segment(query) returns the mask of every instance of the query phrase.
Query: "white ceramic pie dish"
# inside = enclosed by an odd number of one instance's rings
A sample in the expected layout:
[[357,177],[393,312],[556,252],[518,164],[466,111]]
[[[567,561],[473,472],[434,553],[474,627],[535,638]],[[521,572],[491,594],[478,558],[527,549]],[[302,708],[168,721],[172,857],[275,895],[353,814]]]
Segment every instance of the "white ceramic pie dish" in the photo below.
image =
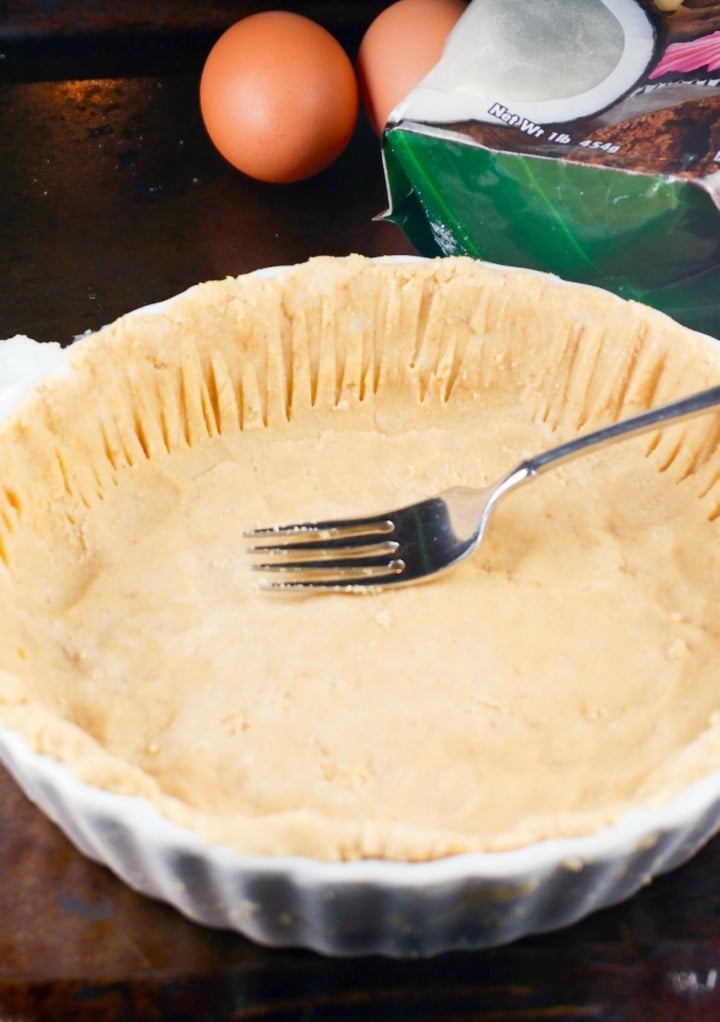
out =
[[489,947],[566,926],[593,912],[627,899],[657,876],[687,862],[717,830],[720,813],[720,776],[713,775],[661,810],[632,812],[616,825],[589,837],[548,841],[505,853],[460,855],[423,863],[372,861],[328,863],[305,858],[242,856],[205,842],[167,820],[143,800],[111,794],[78,781],[66,766],[32,752],[18,735],[0,727],[0,757],[25,793],[86,856],[107,866],[131,888],[172,905],[189,918],[204,925],[236,931],[263,945],[305,947],[330,955],[379,954],[394,957],[427,956],[448,951]]
[[[233,930],[267,946],[300,946],[333,955],[381,954],[391,956],[429,955],[451,950],[493,946],[569,924],[594,911],[626,899],[652,879],[689,859],[716,831],[720,822],[720,774],[713,774],[659,809],[631,811],[613,825],[590,836],[545,841],[508,852],[463,854],[420,863],[367,860],[329,863],[295,856],[273,857],[241,855],[207,842],[169,821],[142,799],[114,794],[79,781],[68,767],[37,753],[16,733],[0,727],[0,757],[22,789],[86,856],[105,865],[133,889],[164,901],[198,923]],[[5,382],[6,409],[41,367],[31,359],[30,371],[15,381]],[[42,351],[50,371],[62,365],[62,357],[50,347]]]

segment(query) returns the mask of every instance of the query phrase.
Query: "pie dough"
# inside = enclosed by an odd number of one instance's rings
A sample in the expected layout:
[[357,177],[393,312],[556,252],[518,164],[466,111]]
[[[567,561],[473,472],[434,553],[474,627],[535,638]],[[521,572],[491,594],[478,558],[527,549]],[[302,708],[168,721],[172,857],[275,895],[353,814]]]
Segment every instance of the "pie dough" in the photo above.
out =
[[559,468],[509,496],[498,508],[481,549],[461,566],[427,584],[360,596],[262,594],[246,562],[244,529],[273,522],[380,511],[458,484],[482,486],[530,455],[588,429],[719,382],[720,354],[715,343],[642,306],[538,273],[501,269],[463,258],[406,262],[321,258],[268,277],[254,275],[197,285],[159,312],[133,313],[80,342],[0,426],[0,722],[92,784],[148,800],[170,819],[240,853],[299,854],[329,860],[368,857],[420,860],[473,850],[504,850],[553,836],[592,833],[634,807],[660,805],[720,765],[718,662],[720,417],[715,413],[619,444]]

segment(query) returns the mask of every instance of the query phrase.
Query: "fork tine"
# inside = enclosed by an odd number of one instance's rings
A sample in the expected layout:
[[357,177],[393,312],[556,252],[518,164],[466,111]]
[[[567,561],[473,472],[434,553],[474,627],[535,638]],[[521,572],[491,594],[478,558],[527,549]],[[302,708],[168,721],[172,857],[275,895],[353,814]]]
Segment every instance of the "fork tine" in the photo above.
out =
[[353,562],[346,564],[335,562],[330,565],[317,563],[302,565],[274,564],[257,566],[256,570],[275,577],[270,581],[261,582],[259,588],[265,591],[287,591],[349,589],[361,591],[396,582],[405,569],[405,563],[397,558],[383,563],[371,564],[360,564]]
[[251,555],[272,558],[267,564],[256,563],[252,566],[257,570],[266,570],[271,566],[282,562],[291,565],[300,565],[304,563],[334,561],[353,561],[382,558],[386,561],[395,555],[399,546],[398,541],[390,540],[374,543],[364,542],[365,537],[358,537],[358,542],[354,543],[338,540],[326,541],[316,540],[286,544],[250,546],[246,552]]
[[280,545],[296,545],[313,542],[322,543],[338,540],[351,540],[356,537],[363,540],[367,537],[388,535],[394,531],[394,524],[387,515],[365,518],[311,522],[254,529],[244,531],[244,537],[253,541],[253,546],[262,549],[265,540],[281,541]]

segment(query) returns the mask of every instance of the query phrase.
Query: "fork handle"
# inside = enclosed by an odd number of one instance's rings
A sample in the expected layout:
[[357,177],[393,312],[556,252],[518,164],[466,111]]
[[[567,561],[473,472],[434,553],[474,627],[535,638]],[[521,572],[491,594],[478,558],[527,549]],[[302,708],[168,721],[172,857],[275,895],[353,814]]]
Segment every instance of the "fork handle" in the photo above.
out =
[[580,436],[528,459],[521,464],[526,478],[536,476],[549,468],[570,460],[592,448],[605,446],[626,437],[650,431],[669,424],[693,417],[720,404],[720,385],[681,399],[649,410],[632,417],[624,419],[595,431]]

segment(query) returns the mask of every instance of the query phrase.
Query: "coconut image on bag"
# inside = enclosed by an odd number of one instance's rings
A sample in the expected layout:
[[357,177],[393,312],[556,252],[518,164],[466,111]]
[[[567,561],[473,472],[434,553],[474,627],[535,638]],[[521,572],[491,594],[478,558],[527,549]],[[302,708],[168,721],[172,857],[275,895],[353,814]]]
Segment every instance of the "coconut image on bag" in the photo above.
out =
[[[530,134],[538,134],[536,126],[593,114],[615,102],[638,81],[650,61],[654,46],[653,25],[636,0],[588,0],[570,5],[562,0],[548,0],[532,4],[509,3],[505,0],[476,0],[467,10],[461,27],[448,42],[444,61],[430,72],[401,109],[403,118],[426,119],[436,103],[442,120],[474,119],[511,124]],[[463,87],[453,88],[461,79]]]

